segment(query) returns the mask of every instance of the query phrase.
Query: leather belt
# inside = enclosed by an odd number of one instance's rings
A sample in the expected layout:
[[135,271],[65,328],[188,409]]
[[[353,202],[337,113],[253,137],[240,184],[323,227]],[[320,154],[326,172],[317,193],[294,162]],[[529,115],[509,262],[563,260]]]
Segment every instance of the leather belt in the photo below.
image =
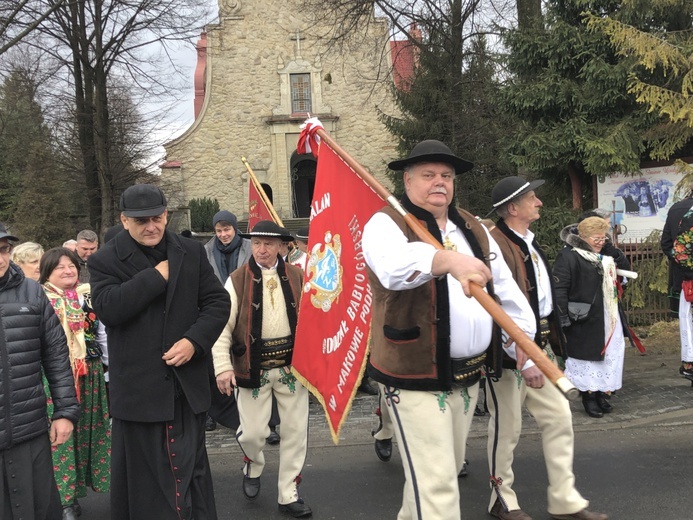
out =
[[550,327],[548,318],[540,318],[539,323],[540,342],[540,346],[543,347],[547,345],[548,343],[550,332]]
[[286,337],[267,339],[261,340],[261,358],[260,365],[261,369],[266,370],[283,367],[290,364],[293,350],[293,336],[286,336]]
[[451,358],[451,375],[453,384],[465,387],[469,387],[475,384],[480,380],[483,368],[486,358],[486,352],[480,355],[464,358]]

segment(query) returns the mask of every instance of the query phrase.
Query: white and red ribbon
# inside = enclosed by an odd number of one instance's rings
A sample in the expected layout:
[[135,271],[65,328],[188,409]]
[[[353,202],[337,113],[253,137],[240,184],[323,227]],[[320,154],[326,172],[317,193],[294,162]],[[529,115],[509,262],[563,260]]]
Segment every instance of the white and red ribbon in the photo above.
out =
[[318,157],[320,142],[320,137],[316,133],[318,129],[325,129],[317,117],[309,117],[300,127],[301,131],[297,146],[297,150],[299,154],[303,154],[312,153],[316,158]]

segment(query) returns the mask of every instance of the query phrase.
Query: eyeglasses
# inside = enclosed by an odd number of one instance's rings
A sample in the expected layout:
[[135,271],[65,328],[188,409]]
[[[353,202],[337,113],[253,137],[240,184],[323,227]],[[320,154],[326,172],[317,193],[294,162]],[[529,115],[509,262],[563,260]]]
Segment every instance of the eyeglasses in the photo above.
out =
[[606,241],[606,237],[590,237],[590,240],[596,244],[605,243]]
[[0,246],[0,254],[4,255],[8,255],[12,252],[13,248],[13,245],[9,244],[5,244],[7,245]]

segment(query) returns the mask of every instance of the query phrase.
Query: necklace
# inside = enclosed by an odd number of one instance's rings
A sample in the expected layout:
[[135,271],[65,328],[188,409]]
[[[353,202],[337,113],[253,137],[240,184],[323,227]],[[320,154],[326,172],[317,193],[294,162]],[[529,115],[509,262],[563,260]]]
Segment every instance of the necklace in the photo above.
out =
[[538,255],[537,255],[535,251],[531,251],[531,257],[536,267],[537,279],[538,283],[541,283],[541,272]]
[[270,298],[272,306],[273,308],[275,305],[274,294],[273,294],[278,285],[275,279],[271,278],[267,281],[266,285],[269,290],[270,294]]

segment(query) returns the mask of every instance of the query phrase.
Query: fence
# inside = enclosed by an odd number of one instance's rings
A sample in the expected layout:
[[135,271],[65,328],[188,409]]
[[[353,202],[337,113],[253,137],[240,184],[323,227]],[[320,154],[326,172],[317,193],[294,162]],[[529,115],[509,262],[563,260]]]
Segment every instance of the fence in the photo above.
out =
[[623,300],[623,304],[631,325],[649,325],[655,322],[673,319],[670,312],[669,301],[666,292],[668,276],[668,262],[661,249],[658,237],[651,239],[619,243],[619,248],[624,251],[631,264],[631,269],[639,274],[638,280],[629,281]]

